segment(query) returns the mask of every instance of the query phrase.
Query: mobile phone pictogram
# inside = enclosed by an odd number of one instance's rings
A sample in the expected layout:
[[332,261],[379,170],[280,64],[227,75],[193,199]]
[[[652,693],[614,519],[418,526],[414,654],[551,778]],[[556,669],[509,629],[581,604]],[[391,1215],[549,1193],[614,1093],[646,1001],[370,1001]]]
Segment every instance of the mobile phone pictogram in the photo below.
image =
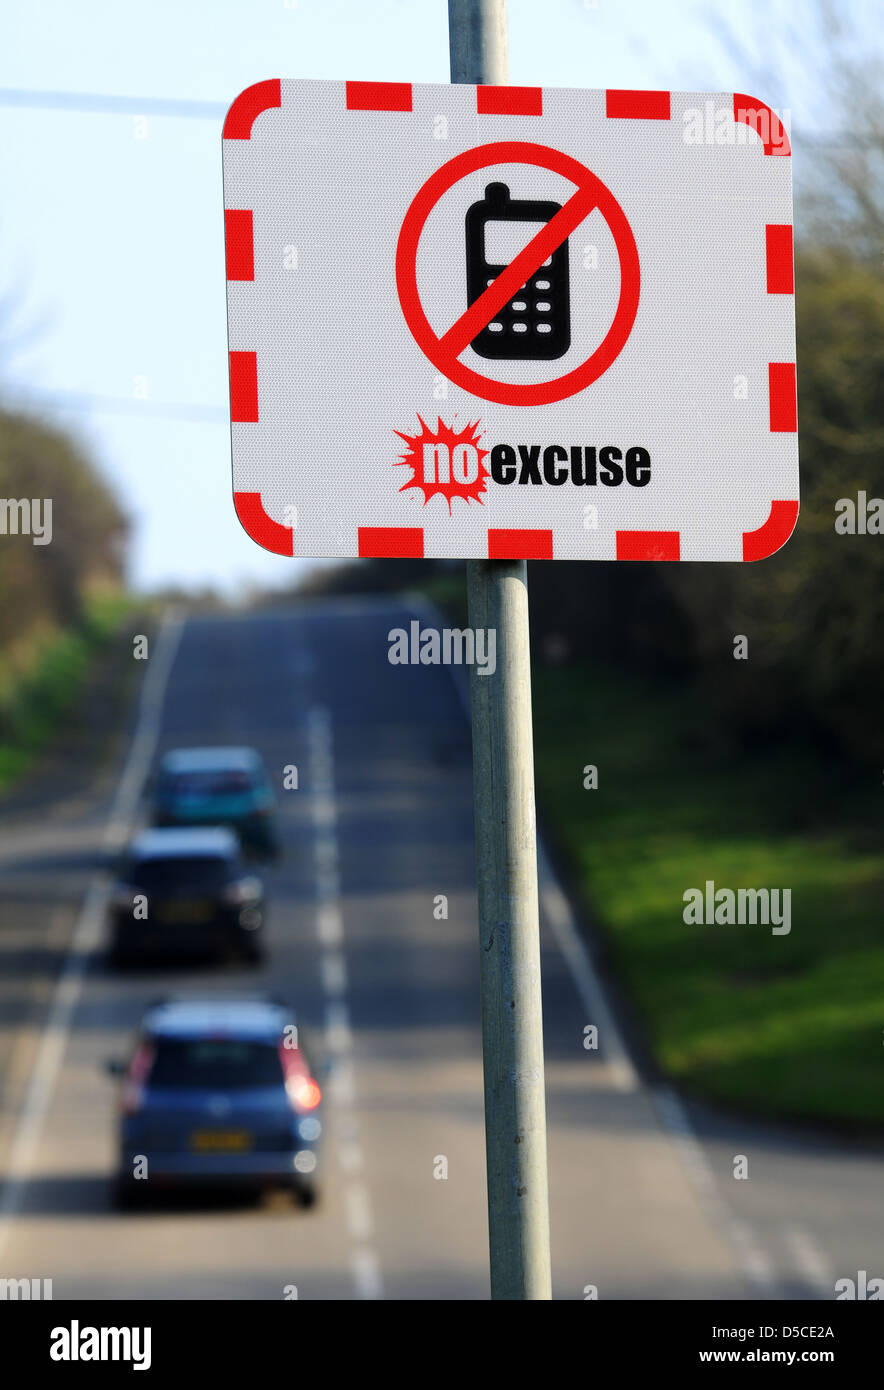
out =
[[[474,351],[485,358],[497,360],[553,360],[567,353],[571,343],[568,239],[564,240],[538,269],[470,343]],[[562,209],[555,201],[512,199],[507,184],[496,182],[487,185],[484,199],[470,206],[465,218],[468,305],[472,305],[541,228]]]

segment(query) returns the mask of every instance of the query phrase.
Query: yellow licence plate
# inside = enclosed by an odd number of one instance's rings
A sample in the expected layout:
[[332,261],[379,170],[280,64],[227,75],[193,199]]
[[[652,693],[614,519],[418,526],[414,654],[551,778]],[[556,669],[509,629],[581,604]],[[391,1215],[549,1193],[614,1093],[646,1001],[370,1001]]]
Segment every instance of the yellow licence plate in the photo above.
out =
[[241,1152],[250,1149],[253,1143],[252,1135],[242,1130],[198,1130],[191,1135],[190,1144],[192,1149],[202,1152],[212,1151],[217,1152]]
[[213,908],[210,902],[203,900],[179,900],[179,901],[161,904],[157,911],[158,918],[165,923],[201,923],[209,920],[213,914]]

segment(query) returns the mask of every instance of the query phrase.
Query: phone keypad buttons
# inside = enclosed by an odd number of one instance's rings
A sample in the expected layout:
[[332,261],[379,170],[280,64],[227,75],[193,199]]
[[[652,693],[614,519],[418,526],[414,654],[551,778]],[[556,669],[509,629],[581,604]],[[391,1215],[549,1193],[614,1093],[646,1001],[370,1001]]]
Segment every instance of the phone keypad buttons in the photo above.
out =
[[[562,356],[570,348],[570,311],[568,242],[561,243],[496,312],[494,318],[472,339],[471,346],[478,355],[500,360],[552,360]],[[495,227],[499,238],[502,224],[518,224],[522,241],[530,240],[540,225],[549,222],[561,208],[555,201],[515,199],[506,184],[492,183],[485,188],[485,197],[466,210],[465,225],[468,304],[474,304],[502,275],[507,267],[489,254],[488,227]],[[502,239],[494,243],[504,249]]]

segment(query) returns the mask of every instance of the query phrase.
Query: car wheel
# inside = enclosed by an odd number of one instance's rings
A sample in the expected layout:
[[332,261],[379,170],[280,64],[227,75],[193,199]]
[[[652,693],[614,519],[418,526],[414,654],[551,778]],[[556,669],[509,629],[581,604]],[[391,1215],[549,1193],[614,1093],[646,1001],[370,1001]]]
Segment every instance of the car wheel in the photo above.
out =
[[304,1209],[308,1209],[317,1205],[319,1198],[319,1194],[316,1187],[313,1183],[308,1183],[300,1182],[296,1185],[294,1193],[297,1204]]
[[118,1175],[114,1182],[113,1190],[114,1206],[121,1211],[130,1211],[142,1209],[147,1205],[148,1195],[146,1182],[135,1180],[127,1176]]

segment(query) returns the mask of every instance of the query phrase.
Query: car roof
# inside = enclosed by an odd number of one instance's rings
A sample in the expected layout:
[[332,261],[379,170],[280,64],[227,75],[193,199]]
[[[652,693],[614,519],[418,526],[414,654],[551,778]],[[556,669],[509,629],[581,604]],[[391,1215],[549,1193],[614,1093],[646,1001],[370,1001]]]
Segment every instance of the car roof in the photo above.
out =
[[136,860],[201,857],[213,857],[227,859],[238,856],[240,847],[236,833],[225,827],[167,827],[147,830],[136,836],[131,843],[129,853]]
[[204,747],[182,748],[166,751],[161,760],[161,766],[164,772],[222,771],[251,771],[262,766],[260,755],[254,749],[244,746],[232,746],[230,747]]
[[269,999],[207,996],[164,1001],[147,1011],[143,1020],[143,1029],[154,1036],[185,1039],[221,1035],[259,1041],[263,1040],[276,1042],[286,1026],[295,1022],[293,1011],[282,1004]]

